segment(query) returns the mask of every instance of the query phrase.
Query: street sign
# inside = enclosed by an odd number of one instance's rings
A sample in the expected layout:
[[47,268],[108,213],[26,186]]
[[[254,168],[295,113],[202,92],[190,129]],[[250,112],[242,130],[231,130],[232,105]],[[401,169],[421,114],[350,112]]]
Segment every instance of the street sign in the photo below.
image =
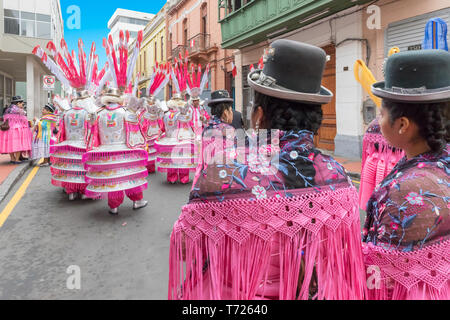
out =
[[43,89],[46,90],[50,91],[55,89],[55,80],[56,82],[55,76],[51,76],[45,75],[43,77]]

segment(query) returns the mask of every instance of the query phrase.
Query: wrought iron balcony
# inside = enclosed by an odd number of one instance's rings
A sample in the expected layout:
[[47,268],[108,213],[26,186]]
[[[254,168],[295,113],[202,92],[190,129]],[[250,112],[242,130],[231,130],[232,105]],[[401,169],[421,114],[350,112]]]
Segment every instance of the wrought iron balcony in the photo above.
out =
[[212,46],[210,40],[210,34],[200,33],[188,40],[187,45],[179,45],[172,50],[171,55],[171,59],[178,58],[180,53],[184,57],[186,50],[189,54],[190,58],[194,59],[202,57],[207,59],[206,55],[208,55],[211,51],[219,49],[215,46]]
[[190,55],[194,55],[198,53],[202,53],[207,52],[210,47],[210,35],[208,34],[200,33],[190,39],[188,43],[189,46],[188,49]]
[[186,50],[188,47],[184,45],[179,45],[173,49],[172,50],[172,59],[177,58],[177,60],[180,54],[184,57]]
[[241,48],[246,47],[303,27],[323,18],[330,16],[336,13],[354,6],[361,5],[369,2],[372,0],[218,0],[219,20],[222,32],[222,48]]

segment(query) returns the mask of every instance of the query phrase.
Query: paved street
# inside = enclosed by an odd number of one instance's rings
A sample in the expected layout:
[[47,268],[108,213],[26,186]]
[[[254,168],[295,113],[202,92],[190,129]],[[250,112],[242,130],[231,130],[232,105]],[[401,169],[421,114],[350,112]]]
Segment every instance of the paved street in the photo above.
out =
[[[79,200],[74,203],[68,201],[61,189],[55,188],[50,184],[50,169],[44,168],[39,170],[24,196],[0,230],[0,299],[140,299],[163,300],[167,298],[169,238],[173,224],[179,215],[181,206],[187,202],[190,186],[168,185],[161,174],[151,175],[150,186],[144,196],[150,203],[148,207],[139,211],[133,211],[131,201],[126,199],[118,217],[108,215],[106,201]],[[66,273],[68,267],[74,265],[79,266],[81,271],[81,290],[68,290],[66,283],[71,274]],[[29,170],[1,205],[2,211],[30,172]]]

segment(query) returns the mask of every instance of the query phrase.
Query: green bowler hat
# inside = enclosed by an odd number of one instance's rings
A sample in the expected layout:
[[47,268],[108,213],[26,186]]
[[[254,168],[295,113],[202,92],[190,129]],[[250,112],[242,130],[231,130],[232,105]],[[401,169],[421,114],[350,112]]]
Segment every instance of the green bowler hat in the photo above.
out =
[[385,67],[385,81],[374,84],[372,88],[373,94],[381,98],[398,102],[415,103],[425,103],[450,101],[450,53],[443,50],[421,50],[417,51],[402,52],[392,55],[387,61]]

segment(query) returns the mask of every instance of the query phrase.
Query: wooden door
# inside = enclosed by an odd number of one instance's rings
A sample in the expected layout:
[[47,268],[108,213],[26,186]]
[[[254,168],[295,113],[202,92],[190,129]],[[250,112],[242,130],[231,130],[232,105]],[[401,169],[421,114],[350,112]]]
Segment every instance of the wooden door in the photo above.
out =
[[336,115],[336,95],[335,97],[336,89],[336,51],[334,45],[330,45],[323,48],[330,57],[330,61],[327,62],[323,78],[323,86],[330,90],[334,95],[333,100],[328,104],[323,106],[323,122],[318,134],[315,138],[315,145],[320,149],[331,151],[335,151],[335,139],[337,134]]

